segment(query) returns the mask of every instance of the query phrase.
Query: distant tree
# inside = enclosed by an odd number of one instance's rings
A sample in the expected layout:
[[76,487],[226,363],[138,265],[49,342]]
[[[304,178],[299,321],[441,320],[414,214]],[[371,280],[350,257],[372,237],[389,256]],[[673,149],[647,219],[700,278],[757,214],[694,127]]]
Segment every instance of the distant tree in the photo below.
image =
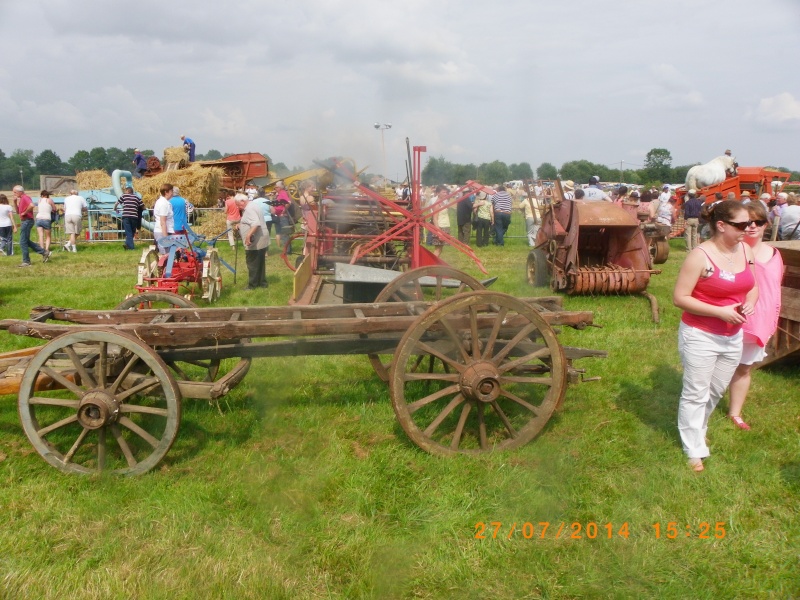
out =
[[510,179],[515,180],[521,180],[532,179],[534,175],[533,170],[530,164],[526,162],[522,162],[522,163],[510,165],[509,169],[511,174]]
[[492,161],[494,162],[481,164],[478,168],[478,178],[481,182],[489,185],[502,183],[511,180],[511,172],[508,166],[503,162],[498,160]]
[[206,153],[202,155],[196,155],[196,160],[203,160],[207,161],[216,160],[223,158],[222,153],[215,149],[211,149]]
[[647,153],[644,163],[644,168],[646,179],[653,181],[668,182],[672,174],[671,166],[672,158],[670,153],[667,149],[661,148],[653,148]]
[[31,150],[15,149],[10,156],[3,161],[0,173],[0,181],[3,185],[3,190],[18,184],[22,184],[27,189],[38,186],[38,177],[34,182],[33,151]]
[[71,169],[76,173],[92,169],[91,162],[91,158],[88,151],[83,150],[79,150],[67,161]]
[[550,163],[544,162],[537,168],[536,175],[539,179],[556,179],[558,176],[558,171],[556,167]]
[[34,158],[34,163],[37,171],[41,174],[63,175],[69,173],[69,168],[54,151],[48,149],[43,151]]
[[685,182],[688,171],[690,169],[696,165],[684,165],[680,166],[677,166],[672,169],[672,173],[670,179],[671,182],[676,183],[680,183]]
[[132,148],[130,151],[126,152],[119,148],[115,147],[111,147],[106,150],[106,160],[104,169],[110,172],[118,169],[129,170],[132,165],[133,155]]
[[275,172],[278,177],[284,177],[290,174],[291,172],[289,168],[282,162],[270,164],[270,170]]
[[453,170],[453,178],[452,183],[462,185],[470,180],[478,180],[478,167],[471,163],[469,164],[455,164]]
[[597,176],[603,181],[616,180],[618,175],[613,175],[609,177],[610,172],[608,168],[603,165],[596,164],[586,160],[568,161],[563,164],[560,170],[560,175],[563,180],[573,180],[574,182],[584,184],[589,182],[590,177]]
[[433,185],[453,182],[454,170],[454,165],[441,156],[439,157],[430,157],[422,172],[422,183],[425,185]]
[[94,147],[89,153],[91,169],[107,170],[107,166],[108,158],[106,149],[102,147]]

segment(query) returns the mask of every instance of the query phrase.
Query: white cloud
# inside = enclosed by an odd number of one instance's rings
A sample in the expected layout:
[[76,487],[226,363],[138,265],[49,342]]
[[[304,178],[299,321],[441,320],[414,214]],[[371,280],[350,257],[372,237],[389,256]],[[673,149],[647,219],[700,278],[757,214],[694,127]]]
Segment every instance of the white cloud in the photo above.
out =
[[795,99],[793,95],[787,92],[784,92],[775,96],[761,99],[755,111],[755,117],[756,121],[765,125],[773,127],[786,127],[795,128],[800,127],[800,100]]

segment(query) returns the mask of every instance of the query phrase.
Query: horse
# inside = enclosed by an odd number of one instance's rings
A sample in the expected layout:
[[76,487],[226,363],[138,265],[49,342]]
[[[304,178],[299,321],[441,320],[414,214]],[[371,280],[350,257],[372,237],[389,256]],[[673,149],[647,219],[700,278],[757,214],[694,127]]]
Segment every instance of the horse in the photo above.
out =
[[705,164],[691,167],[687,173],[685,184],[686,190],[693,189],[698,190],[704,187],[717,184],[723,182],[728,174],[735,177],[738,165],[732,156],[723,155],[717,157]]

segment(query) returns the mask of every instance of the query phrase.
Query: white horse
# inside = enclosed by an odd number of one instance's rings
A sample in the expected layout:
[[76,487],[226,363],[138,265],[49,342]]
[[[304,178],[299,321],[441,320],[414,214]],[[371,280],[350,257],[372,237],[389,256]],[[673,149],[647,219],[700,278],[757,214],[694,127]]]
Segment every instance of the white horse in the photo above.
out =
[[723,182],[729,173],[733,176],[737,175],[736,167],[738,166],[734,157],[725,155],[717,157],[705,164],[691,167],[687,173],[685,184],[686,190],[693,189],[698,190],[704,187],[717,184]]

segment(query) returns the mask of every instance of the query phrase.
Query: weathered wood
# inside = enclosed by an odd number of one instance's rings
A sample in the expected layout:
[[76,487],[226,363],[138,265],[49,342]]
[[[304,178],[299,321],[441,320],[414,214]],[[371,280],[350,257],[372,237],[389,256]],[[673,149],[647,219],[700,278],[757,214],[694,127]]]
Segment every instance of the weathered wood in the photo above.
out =
[[[131,333],[147,344],[155,346],[192,346],[204,341],[211,342],[234,339],[285,336],[361,334],[404,332],[416,321],[416,314],[359,318],[353,317],[320,319],[241,321],[236,322],[220,321],[155,324],[149,323],[120,323],[114,329]],[[68,325],[6,320],[0,323],[0,328],[6,328],[13,334],[44,339],[51,339],[68,332],[94,330],[98,325]],[[543,312],[542,316],[549,325],[565,325],[581,328],[592,322],[592,313],[588,311],[582,312]],[[490,327],[488,315],[481,318],[480,328]],[[453,323],[453,327],[465,327],[468,323],[457,320]],[[402,309],[403,303],[392,303]],[[347,309],[352,316],[352,305]]]

